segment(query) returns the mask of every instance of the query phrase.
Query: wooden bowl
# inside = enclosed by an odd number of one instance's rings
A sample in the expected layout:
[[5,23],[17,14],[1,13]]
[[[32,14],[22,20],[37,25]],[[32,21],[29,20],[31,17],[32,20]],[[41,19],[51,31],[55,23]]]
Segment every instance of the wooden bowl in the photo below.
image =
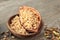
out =
[[[27,37],[32,36],[37,34],[39,32],[33,33],[31,33],[27,35],[24,35],[18,34],[15,32],[10,28],[11,20],[17,15],[19,16],[19,14],[15,14],[16,15],[11,16],[8,21],[7,24],[7,26],[10,32],[14,35],[18,37]],[[41,27],[41,23],[40,21],[40,25]],[[41,29],[41,28],[42,27],[38,28]]]

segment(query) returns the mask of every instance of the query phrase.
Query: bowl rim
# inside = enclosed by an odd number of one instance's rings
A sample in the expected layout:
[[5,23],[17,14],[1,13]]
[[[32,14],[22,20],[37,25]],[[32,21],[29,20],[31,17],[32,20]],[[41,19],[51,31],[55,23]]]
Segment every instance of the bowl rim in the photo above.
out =
[[[9,32],[10,30],[13,35],[14,33],[16,37],[17,35],[22,36],[32,36],[38,33],[38,32],[32,34],[26,35],[19,34],[13,31],[10,27],[9,21],[10,23],[12,19],[13,18],[17,15],[18,15],[20,14],[16,14],[12,16],[8,19],[7,24],[7,26],[9,30]],[[41,21],[40,19],[40,23],[41,25]],[[41,20],[41,15],[40,18]]]

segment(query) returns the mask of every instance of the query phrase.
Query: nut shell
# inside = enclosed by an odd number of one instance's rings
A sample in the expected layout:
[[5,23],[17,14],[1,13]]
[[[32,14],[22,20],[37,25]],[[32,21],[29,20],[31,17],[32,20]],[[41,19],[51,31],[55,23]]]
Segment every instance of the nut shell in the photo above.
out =
[[21,23],[25,29],[29,31],[30,32],[38,32],[38,30],[40,26],[41,20],[41,16],[39,12],[35,9],[31,7],[26,6],[22,6],[21,8],[20,6],[19,12],[19,16]]

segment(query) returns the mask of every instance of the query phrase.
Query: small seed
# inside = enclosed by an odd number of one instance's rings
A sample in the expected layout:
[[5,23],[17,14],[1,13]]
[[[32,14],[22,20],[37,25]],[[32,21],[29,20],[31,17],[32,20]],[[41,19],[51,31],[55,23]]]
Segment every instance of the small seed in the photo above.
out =
[[54,34],[58,36],[59,36],[59,33],[55,31],[53,31]]
[[14,39],[15,37],[14,36],[10,37]]

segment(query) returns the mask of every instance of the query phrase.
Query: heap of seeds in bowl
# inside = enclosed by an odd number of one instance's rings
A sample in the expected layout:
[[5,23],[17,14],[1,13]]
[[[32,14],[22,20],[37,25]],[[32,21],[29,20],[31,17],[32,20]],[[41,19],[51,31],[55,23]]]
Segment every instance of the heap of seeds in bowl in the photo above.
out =
[[41,19],[40,16],[39,12],[33,8],[25,6],[22,7],[20,7],[19,12],[19,16],[21,23],[25,29],[29,31],[30,32],[37,32],[40,26],[39,27]]
[[[26,6],[22,6],[21,8],[20,6],[19,13],[19,14],[14,17],[11,21],[11,22],[10,26],[12,30],[18,34],[24,35],[28,35],[30,33],[37,33],[40,27],[41,17],[39,12],[33,8]],[[18,17],[18,15],[19,15],[19,16]]]
[[19,34],[24,35],[28,34],[25,29],[21,26],[19,19],[18,15],[17,17],[16,15],[11,21],[11,22],[10,26],[12,30]]

